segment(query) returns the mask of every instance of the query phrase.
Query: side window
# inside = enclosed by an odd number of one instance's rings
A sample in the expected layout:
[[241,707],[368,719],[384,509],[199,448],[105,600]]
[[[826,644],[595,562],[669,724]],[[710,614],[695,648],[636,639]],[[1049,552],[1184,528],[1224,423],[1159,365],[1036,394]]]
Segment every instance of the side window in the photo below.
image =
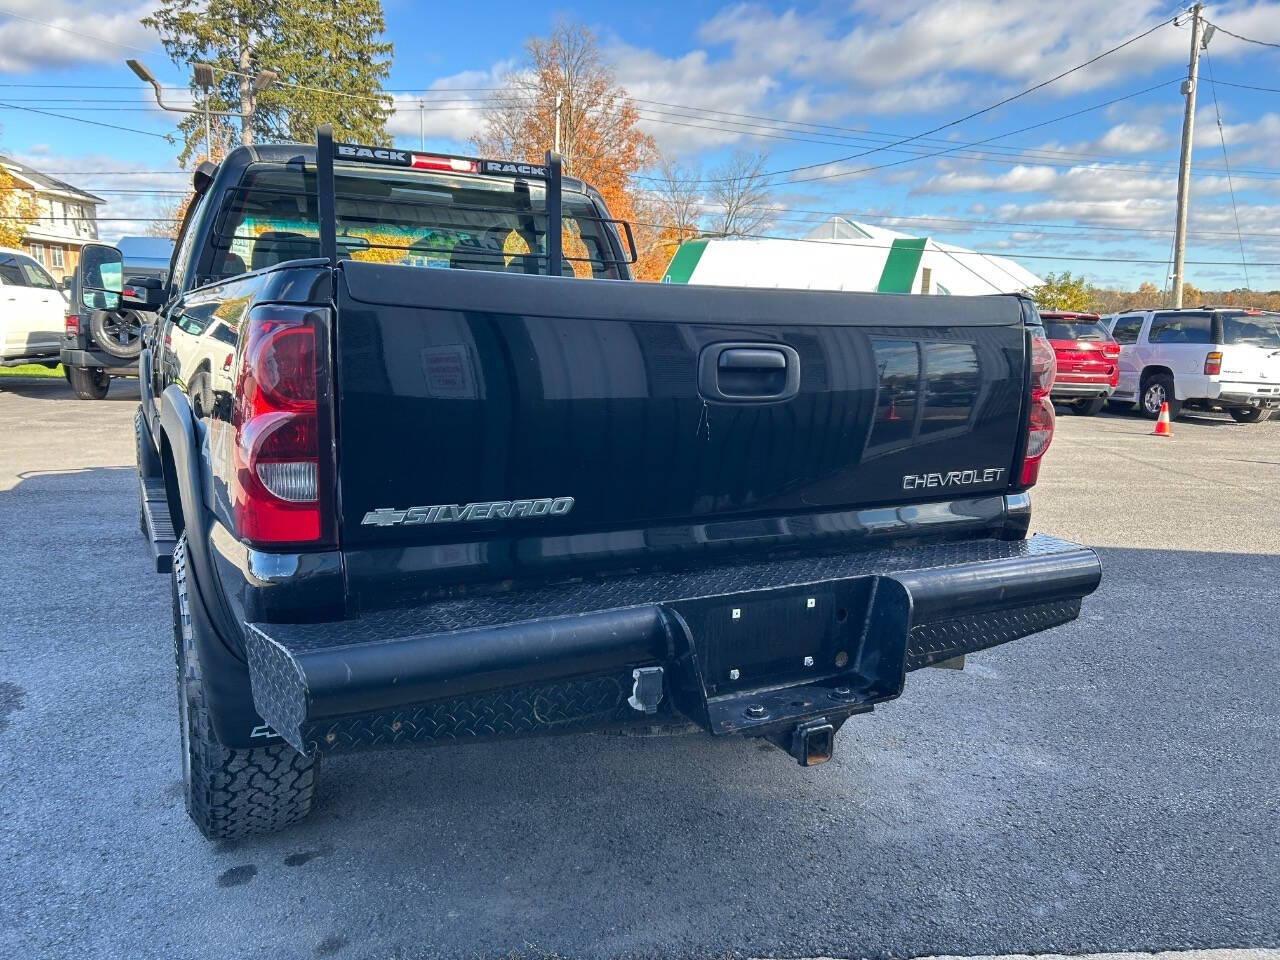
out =
[[1112,333],[1113,338],[1120,344],[1133,344],[1137,342],[1140,332],[1143,320],[1142,316],[1125,316],[1117,320]]
[[11,286],[27,286],[15,256],[9,254],[0,256],[0,283]]
[[198,226],[212,191],[207,189],[194,208],[190,209],[183,225],[183,230],[176,251],[170,281],[170,289],[179,293],[183,290],[194,240],[199,232]]
[[48,273],[33,260],[23,257],[16,257],[24,275],[28,286],[46,289],[56,289],[56,285]]
[[1151,343],[1172,344],[1208,344],[1212,342],[1211,331],[1211,317],[1207,314],[1180,314],[1170,313],[1157,315],[1153,321],[1149,339]]

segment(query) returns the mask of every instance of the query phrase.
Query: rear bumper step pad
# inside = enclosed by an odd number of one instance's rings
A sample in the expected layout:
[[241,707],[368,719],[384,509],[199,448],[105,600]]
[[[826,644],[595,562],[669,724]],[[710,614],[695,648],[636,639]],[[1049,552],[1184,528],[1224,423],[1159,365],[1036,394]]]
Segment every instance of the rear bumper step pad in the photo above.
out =
[[574,729],[646,719],[627,706],[633,666],[662,664],[679,711],[717,733],[768,727],[825,714],[844,716],[901,694],[903,673],[1071,621],[1100,580],[1100,563],[1091,549],[1041,534],[1024,541],[979,540],[606,579],[438,601],[417,607],[375,612],[354,620],[314,624],[248,624],[246,645],[255,703],[265,721],[294,747],[311,752],[382,743]]

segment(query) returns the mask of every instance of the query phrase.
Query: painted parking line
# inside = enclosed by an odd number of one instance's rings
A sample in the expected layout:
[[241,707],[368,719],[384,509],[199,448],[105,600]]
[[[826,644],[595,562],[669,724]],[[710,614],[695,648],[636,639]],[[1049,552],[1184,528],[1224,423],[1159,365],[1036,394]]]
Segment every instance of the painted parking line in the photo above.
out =
[[[934,955],[915,958],[915,960],[1280,960],[1280,949],[1257,948],[1232,948],[1228,949],[1199,949],[1150,953],[1138,952],[1118,952],[1074,954],[1017,954],[960,956],[952,955]],[[796,960],[845,960],[845,958],[815,957],[811,958],[796,958]],[[756,958],[756,960],[768,960],[768,958]]]

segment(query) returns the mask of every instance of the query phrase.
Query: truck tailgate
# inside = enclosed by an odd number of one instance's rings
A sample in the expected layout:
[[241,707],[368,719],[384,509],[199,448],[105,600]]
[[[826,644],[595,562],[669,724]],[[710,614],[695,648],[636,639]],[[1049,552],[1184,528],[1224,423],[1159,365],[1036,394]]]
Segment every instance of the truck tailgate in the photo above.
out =
[[867,294],[695,287],[347,263],[338,270],[336,335],[338,468],[342,546],[354,563],[448,577],[452,569],[499,580],[552,557],[644,550],[650,555],[736,534],[733,526],[765,519],[798,531],[808,519],[850,509],[971,498],[1005,492],[1019,443],[1025,387],[1024,326],[1017,298],[903,297]]

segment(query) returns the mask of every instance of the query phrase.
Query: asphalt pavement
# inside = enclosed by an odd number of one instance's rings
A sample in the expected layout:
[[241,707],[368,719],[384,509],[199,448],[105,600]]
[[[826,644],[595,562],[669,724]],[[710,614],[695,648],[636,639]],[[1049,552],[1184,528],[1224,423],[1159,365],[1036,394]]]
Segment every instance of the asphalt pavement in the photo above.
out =
[[578,737],[326,757],[313,817],[280,835],[227,845],[203,841],[182,810],[167,578],[151,573],[138,529],[131,425],[137,386],[116,381],[106,402],[77,402],[61,380],[0,380],[0,958],[81,958],[756,957],[887,957],[1280,947],[1280,421],[1242,427],[1217,416],[1175,422],[1173,440],[1154,439],[1138,417],[1064,417],[1034,496],[1034,528],[1099,546],[1106,579],[1077,623],[970,657],[966,671],[925,670],[910,676],[904,697],[843,728],[832,763],[806,771],[774,748],[738,739]]

